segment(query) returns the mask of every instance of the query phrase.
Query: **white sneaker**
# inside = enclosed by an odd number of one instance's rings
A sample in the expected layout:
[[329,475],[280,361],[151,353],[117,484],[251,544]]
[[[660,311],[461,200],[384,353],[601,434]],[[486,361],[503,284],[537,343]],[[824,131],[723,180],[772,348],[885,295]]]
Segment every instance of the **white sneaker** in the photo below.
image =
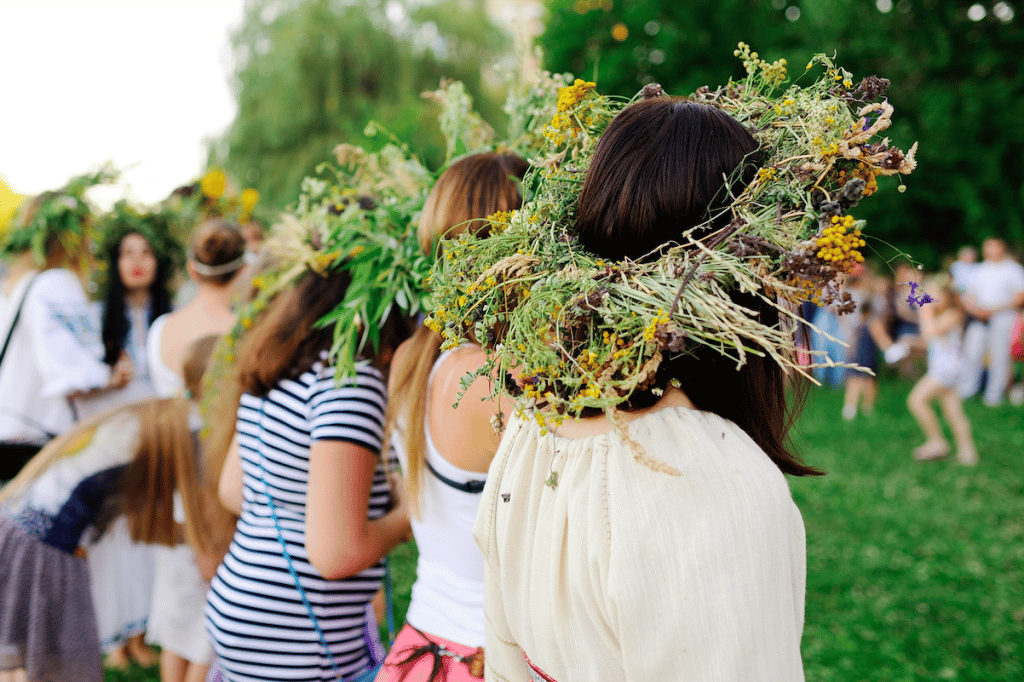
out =
[[857,414],[857,410],[856,406],[852,405],[845,405],[842,410],[842,418],[848,421],[855,419]]
[[1012,387],[1008,393],[1009,401],[1015,406],[1020,406],[1024,405],[1024,384],[1017,384]]

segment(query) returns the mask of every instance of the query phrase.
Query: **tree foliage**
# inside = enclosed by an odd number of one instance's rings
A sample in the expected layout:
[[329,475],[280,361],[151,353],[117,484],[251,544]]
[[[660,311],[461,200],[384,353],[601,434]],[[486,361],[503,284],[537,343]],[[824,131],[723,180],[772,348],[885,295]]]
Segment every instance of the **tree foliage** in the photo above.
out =
[[[1021,21],[1008,3],[988,0],[975,7],[957,0],[884,0],[857,2],[842,0],[725,0],[690,2],[668,0],[552,0],[542,42],[547,68],[597,79],[601,92],[631,95],[648,82],[657,81],[671,94],[687,95],[702,85],[716,86],[744,74],[732,51],[740,40],[748,42],[767,60],[787,58],[792,78],[799,76],[812,53],[837,53],[837,61],[859,78],[875,74],[891,79],[889,99],[897,111],[889,137],[904,148],[919,140],[918,170],[909,178],[905,195],[886,190],[862,205],[857,216],[869,219],[873,233],[911,253],[931,267],[961,244],[977,244],[985,235],[1000,234],[1020,245],[1024,240],[1024,76],[1018,61],[1024,42]],[[876,241],[879,258],[891,258],[893,250]]]
[[368,121],[375,120],[435,166],[443,159],[443,140],[436,125],[437,107],[419,98],[422,91],[436,89],[443,78],[463,80],[480,112],[492,121],[501,116],[500,107],[484,81],[482,68],[505,48],[506,38],[487,18],[482,0],[448,0],[432,5],[379,0],[350,1],[328,0],[253,0],[247,4],[243,25],[233,38],[238,115],[226,134],[211,147],[211,162],[221,165],[245,185],[257,188],[268,206],[282,208],[297,198],[303,178],[314,173],[316,166],[331,158],[331,151],[338,143],[347,142],[375,149],[385,140],[364,135]]

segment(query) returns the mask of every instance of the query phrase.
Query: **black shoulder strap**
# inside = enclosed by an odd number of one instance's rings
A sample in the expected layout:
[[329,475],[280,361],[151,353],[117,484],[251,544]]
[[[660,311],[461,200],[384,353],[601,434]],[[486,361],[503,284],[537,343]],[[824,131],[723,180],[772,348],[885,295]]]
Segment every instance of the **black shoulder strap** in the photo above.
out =
[[26,287],[12,321],[0,354],[0,365],[2,363],[7,351],[17,324],[20,318],[21,313],[31,287],[35,279],[35,275],[33,275]]
[[486,480],[472,480],[462,483],[458,482],[446,477],[438,472],[425,458],[424,463],[428,469],[438,480],[452,488],[471,494],[480,494],[484,489]]

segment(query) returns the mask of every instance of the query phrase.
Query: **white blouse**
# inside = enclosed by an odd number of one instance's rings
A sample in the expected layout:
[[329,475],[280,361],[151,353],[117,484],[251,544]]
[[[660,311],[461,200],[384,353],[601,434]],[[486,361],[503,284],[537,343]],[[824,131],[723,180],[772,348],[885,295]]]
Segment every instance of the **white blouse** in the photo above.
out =
[[45,433],[61,433],[73,424],[73,413],[67,396],[105,386],[109,381],[111,369],[103,362],[102,343],[81,283],[72,272],[62,269],[51,269],[38,273],[33,280],[31,273],[25,275],[7,296],[0,290],[0,344],[6,336],[27,287],[31,284],[0,371],[0,441],[45,441]]
[[682,407],[665,407],[635,418],[626,428],[639,451],[673,469],[667,474],[637,460],[636,451],[612,432],[578,439],[541,435],[536,423],[513,419],[491,466],[474,533],[486,561],[486,678],[491,682],[546,679],[528,668],[525,657],[549,678],[561,682],[604,680],[669,681],[790,682],[804,679],[800,648],[804,616],[806,557],[804,526],[782,473],[740,427],[713,414]]

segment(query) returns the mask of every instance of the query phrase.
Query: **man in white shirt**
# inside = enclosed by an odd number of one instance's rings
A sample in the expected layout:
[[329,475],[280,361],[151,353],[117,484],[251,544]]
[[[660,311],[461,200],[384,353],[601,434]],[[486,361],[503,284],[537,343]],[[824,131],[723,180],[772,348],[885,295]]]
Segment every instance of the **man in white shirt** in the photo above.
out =
[[1024,267],[1008,255],[1005,240],[993,237],[984,241],[982,247],[984,259],[973,271],[966,291],[961,299],[965,310],[973,318],[967,328],[964,339],[964,361],[960,379],[959,392],[962,397],[974,396],[980,389],[983,365],[987,352],[988,358],[988,374],[983,399],[986,406],[995,406],[1001,403],[1011,375],[1010,347],[1013,326],[1017,312],[1024,304]]

